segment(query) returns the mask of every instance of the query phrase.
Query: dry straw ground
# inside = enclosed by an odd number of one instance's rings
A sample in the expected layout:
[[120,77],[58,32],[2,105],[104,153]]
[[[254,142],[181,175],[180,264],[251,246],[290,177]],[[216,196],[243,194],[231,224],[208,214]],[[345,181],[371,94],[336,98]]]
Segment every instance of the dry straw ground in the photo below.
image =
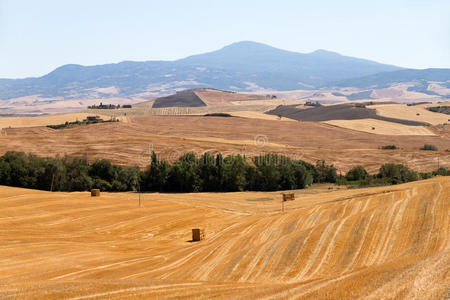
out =
[[[397,186],[351,190],[323,191],[305,190],[296,192],[296,200],[286,203],[286,212],[280,213],[281,193],[175,194],[149,194],[144,196],[143,207],[139,208],[136,193],[102,193],[101,197],[91,198],[89,193],[55,193],[4,187],[0,187],[0,298],[91,299],[99,298],[126,299],[134,298],[263,299],[303,298],[308,299],[443,299],[449,295],[450,277],[450,245],[449,240],[450,178],[436,178]],[[206,240],[195,243],[190,242],[192,228],[206,228]]]
[[431,130],[424,126],[410,126],[381,120],[371,119],[360,119],[356,120],[337,120],[325,121],[325,123],[340,127],[374,134],[385,135],[427,135],[435,135]]
[[[374,105],[368,107],[376,109],[378,115],[386,117],[422,122],[428,123],[434,125],[448,123],[450,118],[448,115],[439,113],[432,112],[427,110],[426,107],[431,105],[420,105],[408,106],[405,104],[385,104],[381,105]],[[437,104],[433,104],[435,105],[430,106],[437,106]]]

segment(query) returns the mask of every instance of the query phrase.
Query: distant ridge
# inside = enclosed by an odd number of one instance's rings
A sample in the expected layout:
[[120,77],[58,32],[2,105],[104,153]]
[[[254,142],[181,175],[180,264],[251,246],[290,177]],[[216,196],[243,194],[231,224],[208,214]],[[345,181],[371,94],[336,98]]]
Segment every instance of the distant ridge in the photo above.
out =
[[33,95],[44,97],[58,97],[66,99],[107,97],[116,96],[127,96],[145,93],[173,93],[177,90],[208,87],[226,90],[243,91],[251,91],[261,89],[285,90],[302,89],[313,89],[324,86],[329,82],[337,82],[353,78],[371,75],[381,72],[387,72],[401,70],[399,67],[382,64],[368,60],[344,56],[337,53],[321,50],[306,54],[278,49],[261,43],[245,41],[229,45],[217,51],[196,55],[174,61],[151,61],[141,62],[125,61],[120,63],[93,66],[65,65],[58,68],[46,75],[38,78],[12,79],[0,79],[0,99],[7,99]]
[[[444,86],[450,87],[450,69],[429,68],[421,70],[413,69],[406,69],[390,72],[384,72],[365,76],[358,78],[353,78],[337,82],[334,85],[341,87],[349,86],[361,88],[384,88],[396,83],[419,81],[425,82],[428,81],[444,82]],[[332,83],[327,85],[333,85]]]
[[283,91],[292,90],[351,87],[376,89],[383,88],[395,83],[414,82],[410,90],[447,98],[428,89],[429,81],[439,81],[445,87],[450,85],[450,69],[429,69],[423,70],[405,69],[368,60],[344,56],[334,52],[319,50],[306,54],[283,50],[259,43],[248,41],[243,41],[226,46],[221,49],[207,53],[190,56],[176,61],[152,61],[140,62],[126,61],[118,63],[93,66],[84,66],[72,64],[62,66],[39,78],[11,79],[0,79],[0,100],[29,96],[38,96],[42,98],[74,99],[81,98],[127,97],[139,95],[172,94],[183,89],[212,88],[225,90],[250,92],[263,89]]

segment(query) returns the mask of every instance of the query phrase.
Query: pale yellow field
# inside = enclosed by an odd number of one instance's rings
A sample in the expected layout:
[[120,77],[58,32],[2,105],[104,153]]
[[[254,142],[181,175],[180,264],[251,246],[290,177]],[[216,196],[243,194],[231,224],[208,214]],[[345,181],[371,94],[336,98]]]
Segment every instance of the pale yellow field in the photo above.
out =
[[[112,117],[93,113],[69,113],[67,114],[59,114],[47,115],[32,117],[0,117],[0,128],[16,128],[31,127],[51,125],[56,125],[61,124],[66,122],[72,122],[77,120],[82,122],[88,116],[98,115],[105,120],[108,120]],[[122,122],[127,122],[127,118],[122,116],[116,117]]]
[[[55,193],[4,187],[0,187],[0,298],[35,299],[193,299],[412,299],[443,299],[448,296],[450,283],[450,225],[449,221],[450,199],[450,178],[436,178],[397,186],[362,189],[329,191],[326,185],[319,189],[296,191],[296,200],[285,203],[285,213],[281,212],[280,192],[264,193],[260,192],[183,194],[146,194],[142,196],[143,207],[138,207],[138,195],[133,193],[104,193],[98,198],[92,198],[89,193]],[[206,240],[191,243],[191,228],[205,228]]]
[[368,107],[371,108],[376,109],[378,115],[386,117],[396,118],[405,120],[409,120],[428,123],[434,125],[440,124],[449,123],[450,116],[441,113],[437,113],[426,110],[424,105],[408,106],[405,104],[385,104],[383,105],[373,105]]
[[410,126],[397,123],[389,122],[380,120],[372,119],[360,119],[356,120],[337,120],[325,121],[324,123],[340,127],[364,132],[382,135],[419,135],[430,136],[435,135],[432,131],[425,127],[421,126]]
[[268,105],[276,107],[276,106],[281,105],[287,105],[304,104],[304,101],[297,100],[283,99],[269,99],[265,100],[261,100],[241,101],[234,101],[230,103],[233,105],[239,105],[243,106],[254,105]]

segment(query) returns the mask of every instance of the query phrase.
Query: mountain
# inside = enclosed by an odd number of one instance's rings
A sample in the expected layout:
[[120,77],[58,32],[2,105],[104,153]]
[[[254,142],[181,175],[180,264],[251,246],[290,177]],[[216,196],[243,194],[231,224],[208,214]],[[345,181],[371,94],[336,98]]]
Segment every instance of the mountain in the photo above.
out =
[[443,82],[445,87],[450,88],[450,69],[445,69],[432,68],[423,70],[411,69],[406,69],[390,72],[383,72],[357,78],[352,78],[336,82],[334,85],[338,87],[345,87],[350,86],[360,88],[385,88],[391,86],[392,84],[406,82],[414,82],[419,83],[417,86],[423,85],[430,81],[439,82]]
[[[196,55],[177,61],[181,66],[211,68],[217,70],[227,70],[242,78],[241,82],[248,81],[262,87],[280,90],[289,90],[317,86],[333,80],[364,76],[381,72],[399,70],[399,67],[381,64],[367,60],[343,56],[337,53],[321,50],[307,54],[297,53],[279,49],[255,42],[239,42],[210,53]],[[242,83],[239,88],[247,88]]]
[[248,91],[264,88],[278,90],[313,89],[324,86],[329,82],[342,82],[349,79],[372,75],[377,73],[402,70],[401,68],[367,60],[344,56],[337,53],[321,50],[305,54],[282,50],[259,43],[245,41],[232,44],[219,50],[174,61],[154,61],[138,62],[126,61],[119,63],[93,66],[65,65],[44,76],[37,78],[13,79],[0,79],[0,100],[32,95],[44,97],[60,97],[66,99],[123,96],[154,92],[170,93],[182,89],[209,87],[227,90]]

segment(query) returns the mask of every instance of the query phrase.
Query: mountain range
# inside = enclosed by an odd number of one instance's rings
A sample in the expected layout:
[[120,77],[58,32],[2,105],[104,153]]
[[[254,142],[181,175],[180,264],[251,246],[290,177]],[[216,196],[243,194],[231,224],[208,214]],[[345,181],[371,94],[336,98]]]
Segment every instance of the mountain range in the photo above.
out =
[[172,61],[148,61],[142,62],[126,61],[118,63],[92,66],[64,65],[41,77],[18,79],[0,79],[0,100],[35,95],[46,98],[57,97],[66,99],[108,97],[117,96],[126,96],[149,93],[170,93],[184,89],[210,87],[220,89],[238,91],[253,91],[265,89],[282,91],[289,90],[331,88],[336,87],[381,88],[387,87],[394,83],[417,81],[420,90],[430,81],[439,81],[448,87],[450,79],[450,69],[428,69],[424,70],[406,69],[396,66],[383,64],[368,60],[345,56],[325,50],[318,50],[311,53],[298,53],[279,49],[260,43],[244,41],[229,45],[219,50]]

